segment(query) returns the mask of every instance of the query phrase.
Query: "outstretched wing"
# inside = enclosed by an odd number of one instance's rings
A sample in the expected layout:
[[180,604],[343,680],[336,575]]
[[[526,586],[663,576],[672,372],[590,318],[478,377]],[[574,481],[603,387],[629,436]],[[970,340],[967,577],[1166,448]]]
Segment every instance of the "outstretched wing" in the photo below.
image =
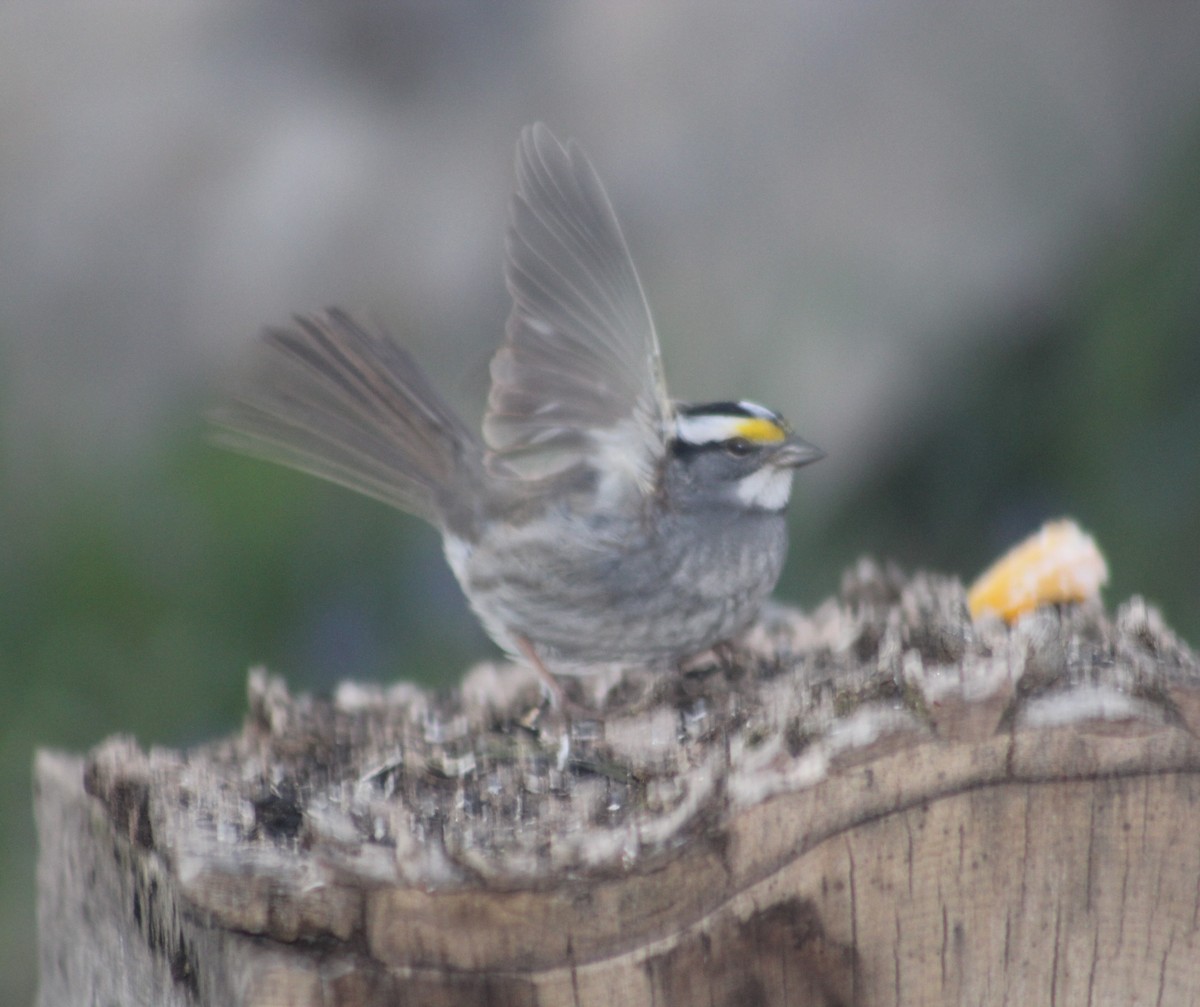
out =
[[485,442],[505,466],[525,478],[540,478],[588,464],[643,494],[654,486],[657,463],[665,451],[671,412],[662,374],[659,346],[642,288],[610,201],[590,162],[573,140],[564,147],[540,122],[521,131],[516,162],[517,181],[507,238],[506,281],[513,300],[504,343],[491,362],[492,385],[484,425]]

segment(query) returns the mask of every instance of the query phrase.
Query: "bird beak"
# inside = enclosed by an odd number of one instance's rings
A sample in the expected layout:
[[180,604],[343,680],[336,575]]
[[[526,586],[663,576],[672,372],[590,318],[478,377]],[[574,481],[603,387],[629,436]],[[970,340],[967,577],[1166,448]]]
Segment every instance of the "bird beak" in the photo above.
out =
[[780,468],[790,467],[797,468],[813,463],[825,457],[824,451],[798,437],[793,435],[781,444],[776,450],[771,459],[772,464]]

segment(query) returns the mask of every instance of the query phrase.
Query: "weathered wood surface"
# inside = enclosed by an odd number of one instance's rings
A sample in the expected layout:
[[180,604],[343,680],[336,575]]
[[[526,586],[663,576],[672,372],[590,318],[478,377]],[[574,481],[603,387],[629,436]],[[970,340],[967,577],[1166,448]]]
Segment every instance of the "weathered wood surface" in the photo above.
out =
[[1200,1003],[1200,664],[1138,598],[1109,616],[1093,607],[1040,610],[1014,626],[970,622],[958,583],[924,576],[908,580],[861,563],[834,601],[809,614],[775,609],[728,660],[677,673],[628,673],[614,682],[589,681],[600,716],[522,724],[538,695],[532,676],[516,667],[478,668],[455,694],[345,686],[331,701],[289,695],[280,681],[252,675],[249,717],[240,735],[189,751],[141,750],[129,739],[111,739],[84,759],[41,752],[36,766],[42,1007],[94,1004],[217,1005],[420,1005],[1179,1004]]

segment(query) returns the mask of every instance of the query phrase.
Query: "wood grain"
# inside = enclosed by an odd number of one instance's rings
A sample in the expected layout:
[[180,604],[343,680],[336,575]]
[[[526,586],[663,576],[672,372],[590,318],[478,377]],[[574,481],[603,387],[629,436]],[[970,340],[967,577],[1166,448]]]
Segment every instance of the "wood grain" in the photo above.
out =
[[331,701],[289,694],[279,679],[252,674],[247,724],[239,734],[189,751],[142,750],[129,739],[111,739],[84,758],[44,751],[36,761],[42,1004],[429,1005],[1156,1004],[1200,1004],[1200,664],[1143,601],[1133,598],[1110,617],[1097,606],[1039,610],[1015,624],[971,623],[958,582],[921,574],[911,579],[864,562],[846,576],[841,596],[810,614],[775,608],[734,651],[682,671],[628,670],[582,682],[595,715],[530,714],[539,700],[535,677],[515,667],[481,666],[451,695],[345,685]]

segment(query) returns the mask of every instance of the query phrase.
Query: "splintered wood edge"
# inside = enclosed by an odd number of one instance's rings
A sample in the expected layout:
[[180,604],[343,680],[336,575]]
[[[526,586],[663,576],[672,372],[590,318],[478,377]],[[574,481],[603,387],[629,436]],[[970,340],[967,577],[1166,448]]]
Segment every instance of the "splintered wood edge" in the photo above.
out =
[[[719,971],[749,968],[752,945],[772,936],[793,941],[809,979],[849,997],[856,990],[889,989],[892,975],[878,975],[879,917],[901,912],[896,900],[913,904],[896,934],[917,958],[934,891],[966,934],[967,949],[994,973],[1008,951],[1031,937],[1020,930],[1045,925],[1039,915],[1063,908],[1027,904],[1026,885],[1062,887],[1072,905],[1086,898],[1094,917],[1109,920],[1106,942],[1088,946],[1092,971],[1127,969],[1126,981],[1186,988],[1198,978],[1195,877],[1200,876],[1200,744],[1188,731],[1173,726],[1123,735],[1111,721],[1025,729],[981,743],[919,742],[840,771],[825,782],[741,808],[725,823],[724,842],[700,844],[655,869],[589,882],[557,878],[557,886],[533,891],[368,888],[361,893],[361,917],[345,950],[360,972],[364,961],[375,961],[399,981],[432,988],[447,971],[490,976],[570,1003],[654,1003],[654,981],[686,985],[699,946]],[[324,954],[322,965],[295,954],[249,955],[236,933],[226,964],[247,988],[275,991],[266,1000],[249,995],[238,1003],[275,1003],[280,985],[311,993],[289,1002],[323,1004],[322,992],[348,965]],[[37,766],[39,789],[73,790],[72,799],[91,807],[92,822],[169,889],[169,870],[124,827],[119,834],[105,808],[81,791],[82,760],[43,752]],[[1151,915],[1157,927],[1182,928],[1169,953],[1147,945],[1147,961],[1130,962],[1113,919]],[[971,873],[990,860],[993,872],[1011,872],[1013,884],[971,891]],[[1166,883],[1157,875],[1124,894],[1132,869],[1167,873],[1176,879]],[[1114,854],[1122,830],[1134,830],[1135,846]],[[990,955],[973,949],[969,939],[991,933]],[[996,945],[995,921],[1005,921],[1003,948]],[[1113,873],[1124,863],[1125,881],[1116,884]],[[903,972],[914,990],[916,965]],[[182,949],[195,938],[172,937]]]
[[[415,981],[444,974],[507,976],[552,987],[595,983],[597,1004],[618,965],[638,964],[644,979],[668,957],[680,967],[656,975],[685,977],[691,959],[672,950],[699,941],[711,958],[716,934],[744,958],[738,927],[783,926],[792,945],[818,935],[816,956],[833,970],[832,989],[867,981],[861,925],[845,915],[838,893],[853,882],[852,836],[888,830],[908,840],[909,871],[931,848],[913,839],[914,822],[934,814],[1019,815],[1035,792],[1071,792],[1079,843],[1095,841],[1077,821],[1090,786],[1096,795],[1181,780],[1172,825],[1200,833],[1196,804],[1198,679],[1195,660],[1146,604],[1135,598],[1110,622],[1096,609],[1075,618],[1035,615],[1015,628],[966,622],[961,585],[919,578],[898,590],[889,609],[870,599],[882,588],[870,570],[860,580],[861,607],[775,614],[776,628],[760,633],[759,653],[870,651],[870,675],[842,669],[834,716],[819,733],[733,739],[687,771],[694,802],[644,826],[654,837],[601,869],[546,863],[540,875],[485,873],[472,876],[467,862],[426,864],[415,878],[402,877],[403,858],[429,855],[424,847],[397,845],[392,860],[363,840],[345,815],[328,808],[318,845],[246,843],[228,822],[209,839],[186,835],[188,819],[167,816],[182,771],[222,749],[221,745],[187,756],[161,750],[143,753],[131,741],[114,738],[84,763],[44,753],[37,762],[39,800],[84,801],[95,827],[109,833],[132,863],[150,864],[196,927],[233,934],[262,934],[281,950],[300,938],[332,938],[354,962],[371,962]],[[291,698],[278,680],[257,679],[254,720],[239,743],[303,751],[329,713],[306,697]],[[653,705],[624,725],[613,718],[612,738],[655,734]],[[387,695],[425,717],[430,699],[421,691],[400,685]],[[769,675],[753,685],[775,704],[788,681]],[[1080,639],[1096,649],[1097,667],[1080,661]],[[368,710],[379,698],[368,691],[350,704]],[[997,829],[997,861],[1014,838]],[[765,922],[762,913],[786,903],[792,909]],[[850,861],[828,862],[832,849],[841,849]],[[638,834],[611,830],[604,843]],[[861,890],[848,904],[867,906]],[[935,866],[947,850],[934,846]]]
[[581,884],[565,878],[553,891],[429,891],[381,888],[367,895],[366,926],[372,955],[387,964],[430,968],[447,961],[466,970],[546,970],[569,960],[578,965],[636,951],[639,958],[653,953],[654,942],[669,941],[685,929],[702,928],[707,921],[761,900],[745,896],[771,886],[771,880],[819,846],[865,825],[979,790],[1137,777],[1200,773],[1200,743],[1186,731],[1170,728],[1123,738],[1106,722],[1092,735],[1088,725],[1022,731],[984,743],[922,743],[884,755],[797,792],[781,794],[734,812],[717,835],[653,869],[635,871],[628,877]]

